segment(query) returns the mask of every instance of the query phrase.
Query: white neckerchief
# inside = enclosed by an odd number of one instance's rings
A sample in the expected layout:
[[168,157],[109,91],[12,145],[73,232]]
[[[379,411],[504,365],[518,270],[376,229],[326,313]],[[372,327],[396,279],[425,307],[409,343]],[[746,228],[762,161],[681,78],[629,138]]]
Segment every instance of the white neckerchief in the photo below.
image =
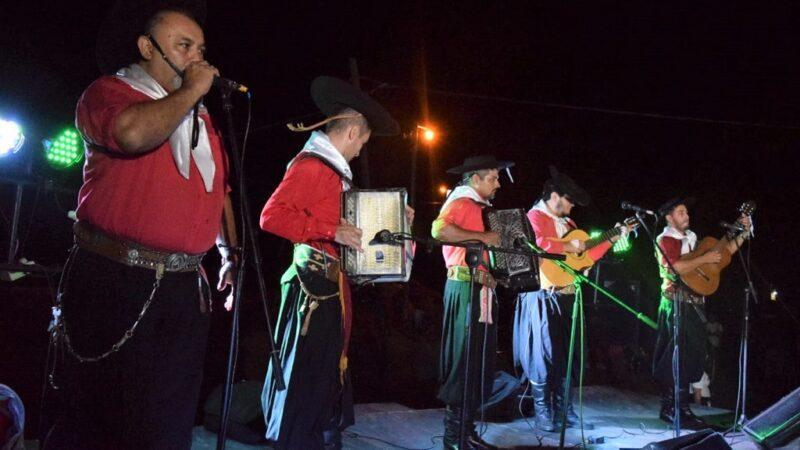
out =
[[[302,149],[298,154],[298,156],[304,152],[311,153],[325,160],[339,170],[339,172],[345,175],[347,179],[342,179],[343,190],[347,191],[351,188],[351,184],[353,176],[348,162],[333,144],[325,133],[320,131],[313,131]],[[297,158],[296,156],[287,166],[287,170]]]
[[450,194],[447,198],[440,210],[440,211],[444,211],[449,204],[456,200],[460,198],[466,197],[471,199],[479,203],[487,206],[491,206],[490,202],[479,195],[471,186],[465,185],[460,185],[455,188]]
[[[178,125],[169,138],[169,143],[171,148],[174,161],[181,175],[188,180],[190,175],[190,159],[193,158],[202,178],[207,193],[213,191],[213,182],[216,169],[206,128],[205,123],[201,118],[198,122],[199,128],[199,136],[198,143],[195,149],[191,151],[191,132],[193,123],[192,116],[194,111],[190,110]],[[138,91],[153,99],[161,99],[168,95],[165,89],[138,64],[134,64],[121,69],[116,73],[116,77]],[[207,110],[201,103],[199,112],[207,115]]]
[[[490,202],[479,195],[471,186],[465,185],[459,185],[450,194],[439,211],[444,211],[451,203],[460,198],[468,198],[480,204],[488,206],[492,206]],[[486,286],[482,286],[480,292],[480,299],[479,303],[480,307],[479,323],[485,323],[492,324],[492,306],[495,296],[494,290],[490,289]]]
[[531,211],[535,210],[540,211],[544,213],[548,216],[554,220],[556,231],[559,238],[563,237],[570,229],[568,217],[559,217],[552,213],[544,201],[545,200],[540,199],[531,209]]
[[690,230],[686,230],[685,234],[682,233],[670,226],[666,226],[663,231],[658,237],[659,241],[663,237],[670,237],[681,241],[681,255],[694,250],[697,242],[697,235]]

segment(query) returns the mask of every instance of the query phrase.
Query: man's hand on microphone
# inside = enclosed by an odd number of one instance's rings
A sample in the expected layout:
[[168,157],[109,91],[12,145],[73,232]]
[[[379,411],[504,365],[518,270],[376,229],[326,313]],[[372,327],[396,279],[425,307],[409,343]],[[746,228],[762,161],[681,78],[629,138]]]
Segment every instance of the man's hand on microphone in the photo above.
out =
[[206,61],[202,61],[194,61],[189,63],[184,70],[184,74],[182,87],[194,93],[199,98],[204,96],[211,88],[215,76],[219,76],[219,70]]
[[362,239],[362,230],[348,223],[345,219],[340,219],[340,223],[337,227],[334,239],[337,243],[351,247],[361,252],[364,252],[361,245]]

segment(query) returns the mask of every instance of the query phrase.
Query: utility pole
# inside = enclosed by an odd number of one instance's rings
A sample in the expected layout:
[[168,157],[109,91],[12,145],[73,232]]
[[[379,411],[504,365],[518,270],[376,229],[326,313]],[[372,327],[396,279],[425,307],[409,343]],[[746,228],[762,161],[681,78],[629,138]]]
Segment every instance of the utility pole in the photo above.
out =
[[[362,149],[359,158],[359,186],[362,188],[370,188],[370,182],[368,158],[369,154],[366,144]],[[350,81],[356,88],[360,89],[360,79],[356,57],[349,57]]]

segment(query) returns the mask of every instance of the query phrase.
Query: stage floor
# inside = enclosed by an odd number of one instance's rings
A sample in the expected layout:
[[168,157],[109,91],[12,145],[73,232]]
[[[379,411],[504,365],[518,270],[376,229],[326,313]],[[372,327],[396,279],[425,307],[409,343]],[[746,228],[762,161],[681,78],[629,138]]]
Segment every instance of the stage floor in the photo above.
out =
[[[673,433],[667,424],[658,419],[658,397],[604,386],[589,386],[584,389],[583,402],[584,418],[595,423],[595,429],[583,431],[587,443],[586,448],[602,450],[639,449],[651,442],[672,438]],[[345,431],[344,448],[356,450],[401,448],[414,449],[439,449],[442,445],[442,409],[414,410],[398,404],[356,404],[356,424]],[[510,422],[485,424],[483,436],[485,440],[501,448],[514,449],[525,449],[558,447],[559,433],[545,433],[533,428],[533,423],[521,418]],[[195,427],[193,450],[215,449],[216,435],[201,427]],[[695,413],[714,423],[721,423],[731,419],[731,411],[699,406],[693,408]],[[730,433],[725,438],[734,450],[757,450],[758,446],[740,433]],[[582,442],[580,429],[567,429],[565,447],[572,448]],[[266,448],[229,441],[228,450],[244,450]],[[684,434],[692,433],[685,429]]]

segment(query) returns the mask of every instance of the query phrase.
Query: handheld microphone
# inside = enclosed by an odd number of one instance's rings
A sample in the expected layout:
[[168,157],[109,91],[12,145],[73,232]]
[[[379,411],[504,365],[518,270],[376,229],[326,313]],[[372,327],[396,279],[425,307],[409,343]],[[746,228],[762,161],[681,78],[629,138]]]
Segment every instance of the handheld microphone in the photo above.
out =
[[744,227],[739,224],[732,224],[722,221],[719,224],[721,227],[733,232],[737,232],[738,233],[746,231]]
[[622,201],[620,207],[624,210],[630,210],[639,213],[647,214],[653,216],[659,216],[654,211],[643,208],[626,201]]
[[250,90],[248,87],[240,83],[224,78],[215,75],[212,84],[218,88],[226,88],[233,91],[237,91],[242,93],[246,93]]
[[394,241],[392,233],[388,229],[384,229],[377,232],[372,240],[369,241],[368,245],[390,244]]

